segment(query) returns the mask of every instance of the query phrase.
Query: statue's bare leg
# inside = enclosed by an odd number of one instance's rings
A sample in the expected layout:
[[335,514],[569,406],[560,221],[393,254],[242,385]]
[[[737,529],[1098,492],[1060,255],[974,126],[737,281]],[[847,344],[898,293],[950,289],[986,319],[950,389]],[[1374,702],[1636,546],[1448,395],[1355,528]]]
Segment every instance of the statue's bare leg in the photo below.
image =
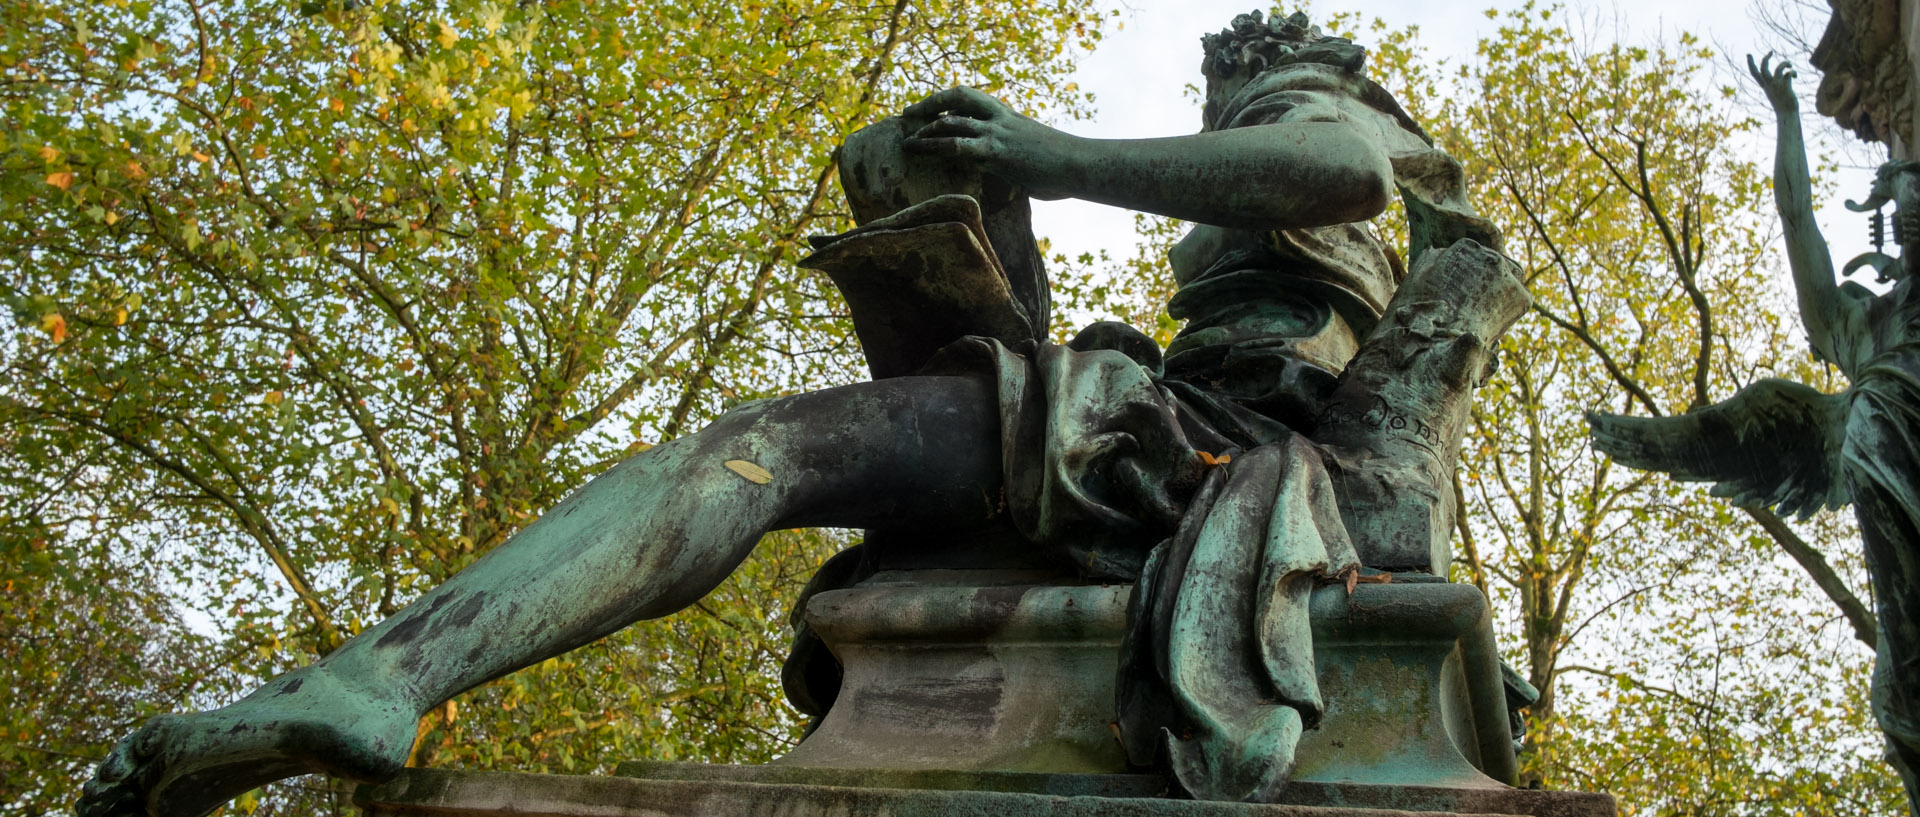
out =
[[[395,615],[309,666],[280,677],[232,705],[207,712],[157,718],[114,750],[81,800],[81,815],[199,815],[264,782],[315,771],[358,780],[383,780],[403,767],[421,714],[466,689],[603,637],[635,621],[669,614],[695,602],[728,576],[767,530],[805,526],[881,528],[907,524],[970,524],[986,520],[999,503],[998,422],[989,386],[965,377],[927,377],[886,380],[745,405],[700,432],[640,454],[593,480],[506,543]],[[725,466],[736,459],[754,463],[773,476],[762,485]]]

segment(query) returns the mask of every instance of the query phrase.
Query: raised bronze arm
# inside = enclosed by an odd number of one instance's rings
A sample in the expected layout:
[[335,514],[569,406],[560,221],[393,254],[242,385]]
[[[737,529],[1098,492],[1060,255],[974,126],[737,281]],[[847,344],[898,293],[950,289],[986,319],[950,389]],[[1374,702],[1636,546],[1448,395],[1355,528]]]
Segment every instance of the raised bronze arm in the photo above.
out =
[[1774,180],[1776,205],[1781,217],[1798,300],[1814,355],[1851,373],[1855,362],[1847,352],[1852,345],[1847,339],[1860,323],[1861,297],[1865,289],[1837,287],[1829,247],[1814,218],[1807,161],[1797,101],[1791,84],[1797,73],[1786,61],[1774,65],[1772,54],[1757,63],[1748,56],[1749,71],[1761,87],[1775,111],[1778,124]]

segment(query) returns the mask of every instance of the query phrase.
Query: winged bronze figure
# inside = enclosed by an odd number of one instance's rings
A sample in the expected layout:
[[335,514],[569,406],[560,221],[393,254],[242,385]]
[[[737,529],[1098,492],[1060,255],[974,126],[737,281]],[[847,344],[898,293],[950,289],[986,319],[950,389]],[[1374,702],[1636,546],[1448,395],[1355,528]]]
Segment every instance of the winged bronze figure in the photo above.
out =
[[1678,480],[1715,483],[1710,492],[1740,505],[1775,507],[1779,513],[1804,518],[1817,511],[1842,507],[1848,502],[1837,462],[1842,443],[1847,401],[1845,395],[1827,395],[1800,383],[1779,379],[1766,379],[1745,388],[1730,399],[1678,416],[1649,418],[1597,413],[1587,414],[1596,446],[1621,463],[1640,469],[1665,471]]
[[1852,503],[1860,525],[1879,621],[1872,707],[1887,741],[1887,756],[1903,778],[1911,811],[1920,815],[1920,616],[1920,294],[1914,293],[1913,274],[1920,252],[1920,163],[1902,161],[1883,164],[1868,201],[1847,205],[1857,212],[1895,203],[1894,238],[1901,257],[1869,252],[1844,265],[1845,274],[1872,267],[1891,288],[1883,294],[1851,281],[1838,282],[1827,245],[1814,220],[1808,172],[1791,67],[1769,57],[1757,63],[1749,56],[1749,69],[1766,94],[1779,119],[1774,186],[1800,307],[1814,355],[1838,368],[1852,384],[1839,394],[1825,394],[1805,385],[1777,378],[1759,381],[1726,400],[1678,416],[1650,418],[1588,413],[1595,447],[1631,467],[1667,472],[1679,480],[1715,483],[1711,493],[1748,507],[1770,507],[1799,516]]

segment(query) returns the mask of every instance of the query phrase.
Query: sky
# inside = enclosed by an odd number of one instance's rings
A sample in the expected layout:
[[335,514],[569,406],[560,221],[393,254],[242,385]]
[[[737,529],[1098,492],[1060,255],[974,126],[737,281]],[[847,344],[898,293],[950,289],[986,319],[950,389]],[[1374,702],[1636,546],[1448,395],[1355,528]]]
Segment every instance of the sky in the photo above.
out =
[[[1224,28],[1235,14],[1272,7],[1262,0],[1124,0],[1118,27],[1111,25],[1097,50],[1080,63],[1074,81],[1095,94],[1096,116],[1091,120],[1055,124],[1072,133],[1095,138],[1144,138],[1196,132],[1199,126],[1198,103],[1182,94],[1185,85],[1199,82],[1199,35]],[[1773,134],[1771,112],[1744,70],[1744,56],[1788,46],[1755,20],[1753,0],[1613,0],[1573,0],[1580,23],[1575,27],[1600,39],[1650,44],[1690,31],[1718,53],[1716,82],[1740,87],[1740,101],[1768,125],[1750,148],[1770,172]],[[1492,34],[1500,24],[1482,13],[1491,7],[1505,11],[1523,5],[1515,0],[1319,0],[1311,10],[1315,22],[1348,10],[1385,20],[1391,25],[1417,25],[1430,54],[1460,63],[1472,60],[1478,38]],[[1054,249],[1072,256],[1104,248],[1120,258],[1134,245],[1131,216],[1119,209],[1081,202],[1035,202],[1036,232],[1053,240]],[[1840,199],[1865,197],[1877,158],[1871,150],[1850,147],[1837,157],[1843,166],[1834,195],[1823,201],[1818,218],[1840,264],[1869,248],[1866,217],[1843,210]],[[1845,140],[1837,127],[1811,112],[1816,75],[1798,54],[1789,54],[1802,69],[1798,84],[1810,140],[1837,145]],[[1823,1],[1814,0],[1822,14],[1805,18],[1805,39],[1815,41],[1826,20]]]

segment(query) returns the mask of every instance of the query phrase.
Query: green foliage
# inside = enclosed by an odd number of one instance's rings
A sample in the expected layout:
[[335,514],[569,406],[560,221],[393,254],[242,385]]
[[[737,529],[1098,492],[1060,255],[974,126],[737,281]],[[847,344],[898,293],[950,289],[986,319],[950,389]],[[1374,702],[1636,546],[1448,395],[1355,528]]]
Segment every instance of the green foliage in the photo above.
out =
[[1063,343],[1082,326],[1094,320],[1116,320],[1142,330],[1164,347],[1180,330],[1181,324],[1166,313],[1167,301],[1177,289],[1168,261],[1169,251],[1189,227],[1178,220],[1136,212],[1134,221],[1137,244],[1118,261],[1105,249],[1072,258],[1054,252],[1048,262],[1054,296],[1066,318],[1057,321],[1053,333]]
[[[594,473],[650,442],[682,435],[732,402],[855,379],[854,345],[829,286],[792,268],[805,234],[843,228],[829,151],[849,130],[936,88],[963,82],[1073,115],[1086,101],[1061,80],[1076,53],[1099,38],[1098,20],[1081,0],[989,5],[819,0],[227,4],[118,0],[91,4],[12,3],[0,10],[0,387],[0,579],[7,595],[0,688],[19,696],[0,723],[0,809],[59,810],[88,766],[153,700],[166,709],[212,706],[269,674],[310,661],[487,551]],[[785,601],[837,541],[821,535],[782,535],[706,606],[481,688],[425,722],[420,751],[443,763],[579,771],[646,754],[721,760],[763,760],[793,738],[773,680]],[[288,787],[260,802],[296,810],[304,788]]]
[[0,710],[0,811],[39,814],[59,811],[48,806],[66,801],[71,781],[91,772],[103,746],[118,738],[123,724],[182,705],[196,692],[212,691],[221,681],[208,670],[223,660],[221,644],[186,630],[166,597],[146,584],[153,572],[127,558],[95,553],[55,563],[61,547],[31,531],[14,527],[6,532],[5,572],[0,572],[0,663],[5,664],[6,703]]

